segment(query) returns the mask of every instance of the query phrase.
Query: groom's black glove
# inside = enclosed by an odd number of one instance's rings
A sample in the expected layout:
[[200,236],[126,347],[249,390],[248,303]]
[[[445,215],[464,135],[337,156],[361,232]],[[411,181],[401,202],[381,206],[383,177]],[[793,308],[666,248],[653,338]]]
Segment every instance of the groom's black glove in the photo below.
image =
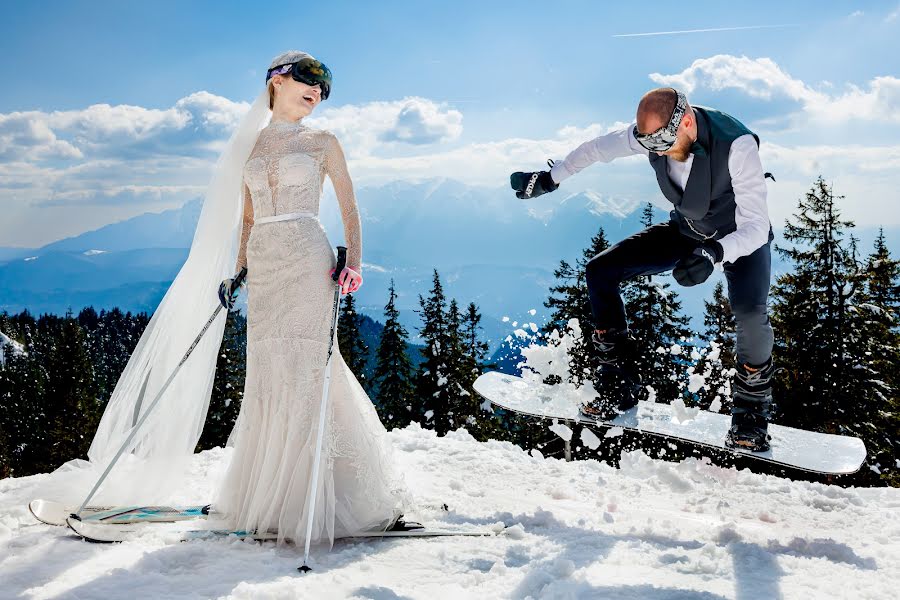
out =
[[696,248],[691,255],[681,259],[677,262],[673,270],[673,276],[680,285],[687,287],[696,285],[705,282],[711,274],[715,265],[723,260],[724,252],[720,243],[716,241],[708,241]]
[[516,190],[516,196],[520,199],[527,199],[537,197],[546,193],[554,191],[560,186],[554,182],[549,171],[543,171],[541,172],[516,172],[511,174],[510,178],[510,182],[512,189]]

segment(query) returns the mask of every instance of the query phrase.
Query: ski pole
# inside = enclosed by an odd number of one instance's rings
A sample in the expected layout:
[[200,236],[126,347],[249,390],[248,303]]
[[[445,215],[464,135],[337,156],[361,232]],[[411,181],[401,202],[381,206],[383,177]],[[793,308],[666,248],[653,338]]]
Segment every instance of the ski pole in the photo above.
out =
[[[223,307],[220,303],[214,311],[169,377],[139,420],[134,424],[128,436],[116,454],[110,462],[77,511],[70,516],[81,521],[80,514],[90,501],[136,434],[153,410],[183,365],[188,359],[204,335],[215,320]],[[237,287],[241,285],[247,273],[247,267],[243,267],[234,280],[233,286]]]
[[340,275],[346,264],[346,247],[337,246],[337,264],[332,276],[334,284],[334,292],[331,330],[325,368],[315,453],[310,490],[308,498],[309,510],[307,524],[303,564],[297,569],[305,573],[312,570],[308,565],[312,528],[316,501],[318,477],[321,459],[322,442],[324,435],[325,421],[331,374],[331,367],[334,347],[334,343],[339,317],[339,309],[341,294],[341,287],[338,282]]

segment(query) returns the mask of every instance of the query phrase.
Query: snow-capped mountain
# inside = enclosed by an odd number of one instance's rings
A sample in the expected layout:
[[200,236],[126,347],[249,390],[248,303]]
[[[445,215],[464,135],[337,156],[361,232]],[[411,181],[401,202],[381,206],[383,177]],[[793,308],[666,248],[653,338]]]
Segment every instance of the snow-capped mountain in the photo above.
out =
[[[527,202],[519,201],[508,189],[475,187],[451,179],[434,179],[416,183],[401,181],[357,190],[364,230],[365,284],[358,294],[359,310],[379,319],[393,278],[405,325],[414,333],[417,321],[418,296],[430,290],[433,268],[439,271],[449,297],[478,304],[484,315],[485,335],[496,344],[512,331],[501,324],[501,317],[521,318],[530,309],[537,309],[539,324],[555,267],[561,258],[574,262],[601,225],[611,244],[641,229],[639,203],[591,191],[572,195],[552,194]],[[178,209],[143,215],[32,250],[18,249],[16,258],[4,262],[0,253],[0,310],[62,313],[88,306],[153,311],[186,257],[202,204],[196,199]],[[699,322],[704,300],[711,294],[711,285],[677,289],[685,312]],[[332,194],[325,193],[320,216],[335,245],[342,239],[340,218]],[[859,230],[860,248],[867,251],[877,231]],[[775,254],[773,269],[776,274],[784,268]],[[668,219],[665,210],[656,210],[656,221]],[[895,232],[885,232],[890,240]]]
[[[438,268],[449,296],[478,303],[489,322],[506,314],[540,308],[559,258],[574,258],[602,224],[610,236],[622,237],[639,227],[637,213],[624,216],[620,207],[603,205],[600,195],[580,195],[523,203],[506,190],[472,187],[453,180],[437,179],[419,183],[399,182],[357,190],[363,220],[366,283],[358,297],[364,312],[379,317],[391,278],[396,281],[400,307],[414,323],[418,295],[428,292],[433,270]],[[0,310],[62,313],[92,304],[96,308],[118,306],[126,310],[153,310],[186,256],[200,209],[199,201],[191,201],[179,209],[140,216],[47,245],[0,264]],[[340,218],[332,196],[326,193],[320,215],[335,244],[342,238]]]

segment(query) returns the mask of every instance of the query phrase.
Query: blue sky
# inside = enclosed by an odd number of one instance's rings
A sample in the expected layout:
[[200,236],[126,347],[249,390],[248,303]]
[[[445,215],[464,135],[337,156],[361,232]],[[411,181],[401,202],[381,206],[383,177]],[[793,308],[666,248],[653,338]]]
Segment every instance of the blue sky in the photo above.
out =
[[[268,2],[262,5],[232,2],[96,2],[9,3],[0,26],[0,75],[6,83],[0,99],[0,198],[7,216],[0,225],[0,246],[35,246],[140,213],[175,206],[201,194],[219,146],[262,86],[264,71],[271,57],[286,49],[304,49],[326,62],[336,74],[333,95],[314,115],[314,122],[335,131],[344,144],[358,187],[391,180],[446,176],[481,186],[502,187],[510,170],[539,168],[546,158],[560,158],[578,143],[631,119],[640,94],[660,84],[687,90],[692,101],[731,112],[761,135],[764,165],[779,177],[769,196],[773,222],[782,223],[819,172],[835,183],[836,191],[849,196],[846,211],[862,225],[900,224],[897,185],[900,155],[900,2],[692,2],[676,8],[672,3],[554,2]],[[567,182],[561,195],[588,190],[615,202],[659,201],[648,167],[634,158],[613,165],[596,167]],[[627,34],[742,27],[761,28],[623,37]]]

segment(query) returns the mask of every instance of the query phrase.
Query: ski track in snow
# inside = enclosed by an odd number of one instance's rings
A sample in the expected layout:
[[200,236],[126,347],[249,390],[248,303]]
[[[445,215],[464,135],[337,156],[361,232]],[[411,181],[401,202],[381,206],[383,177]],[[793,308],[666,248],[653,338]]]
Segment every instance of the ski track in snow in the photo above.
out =
[[[93,544],[81,541],[66,529],[35,523],[26,507],[43,475],[0,481],[0,598],[144,599],[219,598],[311,599],[578,598],[652,599],[894,598],[900,582],[900,489],[847,489],[719,468],[693,458],[677,464],[651,459],[639,452],[625,455],[619,470],[594,461],[568,462],[529,454],[506,442],[478,443],[462,430],[441,438],[414,425],[389,434],[415,500],[427,508],[407,513],[426,521],[489,526],[502,522],[510,528],[498,537],[336,541],[333,550],[313,547],[311,574],[298,574],[303,548],[245,541],[217,540],[167,544],[162,534],[152,532],[121,544]],[[193,485],[182,501],[203,502],[210,490],[209,472],[219,471],[226,451],[218,449],[195,455]],[[450,513],[433,507],[448,503]]]

